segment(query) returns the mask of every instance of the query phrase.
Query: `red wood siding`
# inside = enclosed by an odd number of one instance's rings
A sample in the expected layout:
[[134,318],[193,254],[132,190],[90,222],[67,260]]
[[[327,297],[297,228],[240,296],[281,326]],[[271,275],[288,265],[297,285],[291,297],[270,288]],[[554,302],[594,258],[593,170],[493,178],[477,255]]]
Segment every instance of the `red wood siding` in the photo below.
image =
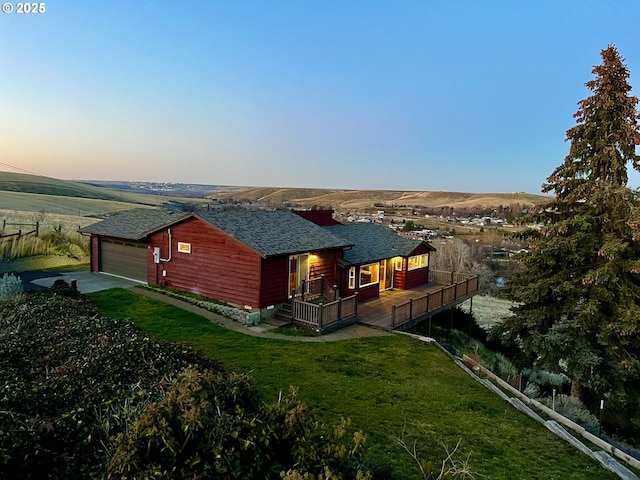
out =
[[[260,306],[260,271],[262,258],[254,251],[218,229],[197,218],[191,218],[171,227],[172,239],[171,261],[154,264],[151,254],[148,280],[148,284],[158,284],[207,296],[238,305]],[[167,228],[151,236],[150,243],[150,252],[155,247],[161,247],[161,257],[167,260],[169,238]],[[178,242],[191,243],[191,253],[178,253]]]
[[95,235],[91,235],[90,240],[90,272],[97,272],[100,270],[99,249],[99,237]]
[[[429,266],[409,271],[408,268],[408,258],[403,258],[403,267],[400,277],[396,286],[399,289],[409,290],[427,284],[429,280]],[[424,245],[419,245],[411,254],[411,256],[426,254],[429,254],[430,250]]]
[[310,257],[310,263],[309,267],[310,271],[309,277],[312,279],[324,275],[326,280],[330,283],[333,284],[337,283],[337,260],[342,258],[342,250],[326,250],[328,251],[314,252],[315,257]]
[[403,288],[408,290],[414,288],[424,285],[428,282],[428,267],[423,267],[425,268],[420,268],[409,271],[406,271],[405,278],[405,284]]
[[379,297],[379,283],[359,288],[357,287],[359,280],[359,266],[355,266],[356,270],[356,289],[348,289],[348,276],[349,268],[340,268],[338,274],[338,284],[340,288],[340,297],[347,297],[358,293],[357,301],[360,302]]
[[263,308],[270,305],[274,305],[286,302],[288,299],[288,282],[289,256],[284,256],[280,257],[262,259],[260,298],[261,298],[259,307]]
[[305,219],[320,226],[332,226],[341,223],[333,219],[333,209],[327,209],[325,210],[293,210],[292,212]]
[[364,301],[379,297],[379,284],[375,284],[371,285],[357,289],[358,296],[357,298],[358,302]]

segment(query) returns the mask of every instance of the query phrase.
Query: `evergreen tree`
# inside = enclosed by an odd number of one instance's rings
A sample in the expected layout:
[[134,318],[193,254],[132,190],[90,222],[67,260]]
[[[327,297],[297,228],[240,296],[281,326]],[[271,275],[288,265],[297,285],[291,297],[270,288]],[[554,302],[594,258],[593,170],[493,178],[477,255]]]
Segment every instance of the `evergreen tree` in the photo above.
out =
[[640,144],[639,116],[637,110],[638,98],[630,95],[629,72],[615,46],[610,46],[601,52],[603,63],[593,68],[594,79],[585,84],[594,94],[578,103],[579,108],[575,116],[577,124],[566,132],[570,150],[562,165],[556,168],[543,186],[543,191],[555,193],[555,200],[533,212],[529,219],[538,223],[541,228],[528,230],[521,235],[533,242],[532,251],[522,258],[522,270],[508,282],[507,293],[519,305],[513,308],[514,315],[502,325],[498,332],[505,342],[518,345],[528,365],[568,375],[572,380],[572,395],[581,396],[583,385],[600,398],[606,396],[628,411],[633,404],[638,405],[640,370],[640,202],[638,193],[627,188],[627,164],[640,171],[640,158],[636,153],[636,145]]

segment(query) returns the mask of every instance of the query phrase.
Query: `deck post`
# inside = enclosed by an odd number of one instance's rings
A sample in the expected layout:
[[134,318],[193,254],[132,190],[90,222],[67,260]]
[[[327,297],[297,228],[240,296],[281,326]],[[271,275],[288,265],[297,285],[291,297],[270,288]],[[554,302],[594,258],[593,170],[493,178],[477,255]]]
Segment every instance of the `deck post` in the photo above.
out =
[[338,287],[337,285],[333,285],[332,287],[334,290],[334,301],[338,300],[340,298],[339,295]]
[[338,303],[338,320],[341,321],[342,319],[342,305],[343,301],[341,299]]
[[449,307],[449,318],[450,322],[449,331],[449,338],[451,337],[453,328],[453,311],[452,307]]
[[354,304],[355,315],[357,316],[358,304],[358,296],[357,298],[358,292],[355,292],[354,295],[355,295]]
[[455,272],[453,271],[451,271],[451,279],[450,284],[454,284],[454,276]]
[[391,315],[392,323],[392,329],[395,328],[395,323],[396,309],[396,305],[393,305],[392,308],[392,317]]
[[318,322],[320,331],[322,331],[323,317],[324,305],[325,304],[321,303],[319,305],[319,311]]
[[305,301],[305,296],[304,298],[305,290],[305,280],[303,279],[301,283],[301,300],[304,301]]
[[409,315],[409,319],[410,321],[413,317],[413,298],[410,299],[409,308],[410,306]]

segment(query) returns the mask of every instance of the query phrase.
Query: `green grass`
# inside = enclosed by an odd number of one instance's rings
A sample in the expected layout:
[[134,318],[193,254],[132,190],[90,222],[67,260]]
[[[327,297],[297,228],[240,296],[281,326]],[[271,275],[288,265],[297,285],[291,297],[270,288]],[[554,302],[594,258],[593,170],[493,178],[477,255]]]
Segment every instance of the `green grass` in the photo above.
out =
[[313,337],[318,336],[313,332],[295,325],[288,325],[290,326],[279,327],[274,329],[273,332],[276,333],[294,337]]
[[170,341],[187,343],[203,353],[223,363],[227,369],[251,373],[264,398],[272,400],[290,385],[298,386],[300,397],[322,421],[333,423],[340,417],[350,417],[354,426],[367,434],[371,458],[380,463],[391,464],[401,478],[418,478],[417,470],[392,437],[400,435],[404,426],[410,446],[416,439],[419,452],[426,459],[438,462],[444,458],[444,446],[452,450],[460,440],[459,459],[469,458],[472,469],[484,478],[499,479],[612,479],[617,478],[556,437],[539,424],[518,412],[468,376],[437,348],[402,335],[329,342],[313,343],[258,338],[230,331],[199,316],[125,290],[115,289],[92,294],[88,296],[106,316],[132,320],[155,337]]

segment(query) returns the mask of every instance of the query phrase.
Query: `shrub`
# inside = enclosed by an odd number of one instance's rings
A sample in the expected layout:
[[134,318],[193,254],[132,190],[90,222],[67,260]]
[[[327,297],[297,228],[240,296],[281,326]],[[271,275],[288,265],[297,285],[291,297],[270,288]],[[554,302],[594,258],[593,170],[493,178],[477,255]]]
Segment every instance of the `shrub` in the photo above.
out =
[[[598,430],[599,422],[598,418],[589,412],[589,411],[578,398],[562,394],[556,396],[555,401],[555,411],[560,414],[581,425],[593,433]],[[540,401],[551,408],[554,399],[546,397]]]
[[190,367],[181,372],[162,399],[149,405],[129,427],[118,436],[108,468],[109,475],[115,478],[201,478],[205,477],[243,479],[250,478],[320,478],[330,471],[332,479],[367,478],[361,470],[362,464],[360,457],[365,437],[356,432],[350,445],[344,441],[349,422],[343,421],[333,432],[321,425],[308,414],[304,405],[296,400],[294,389],[289,396],[280,396],[278,401],[262,406],[258,400],[258,393],[246,376],[235,374],[226,375],[208,370],[201,371],[196,367]]
[[8,273],[3,275],[0,279],[0,301],[4,301],[9,300],[21,294],[23,290],[22,282],[20,278],[17,277],[10,273]]
[[102,317],[84,298],[60,282],[54,291],[31,292],[21,302],[0,303],[0,397],[3,401],[0,416],[0,478],[222,478],[280,478],[281,471],[319,478],[329,470],[334,480],[364,478],[363,436],[356,432],[350,437],[346,420],[333,430],[319,423],[295,397],[295,391],[265,405],[248,376],[224,372],[217,363],[184,346],[154,341],[131,323]]

